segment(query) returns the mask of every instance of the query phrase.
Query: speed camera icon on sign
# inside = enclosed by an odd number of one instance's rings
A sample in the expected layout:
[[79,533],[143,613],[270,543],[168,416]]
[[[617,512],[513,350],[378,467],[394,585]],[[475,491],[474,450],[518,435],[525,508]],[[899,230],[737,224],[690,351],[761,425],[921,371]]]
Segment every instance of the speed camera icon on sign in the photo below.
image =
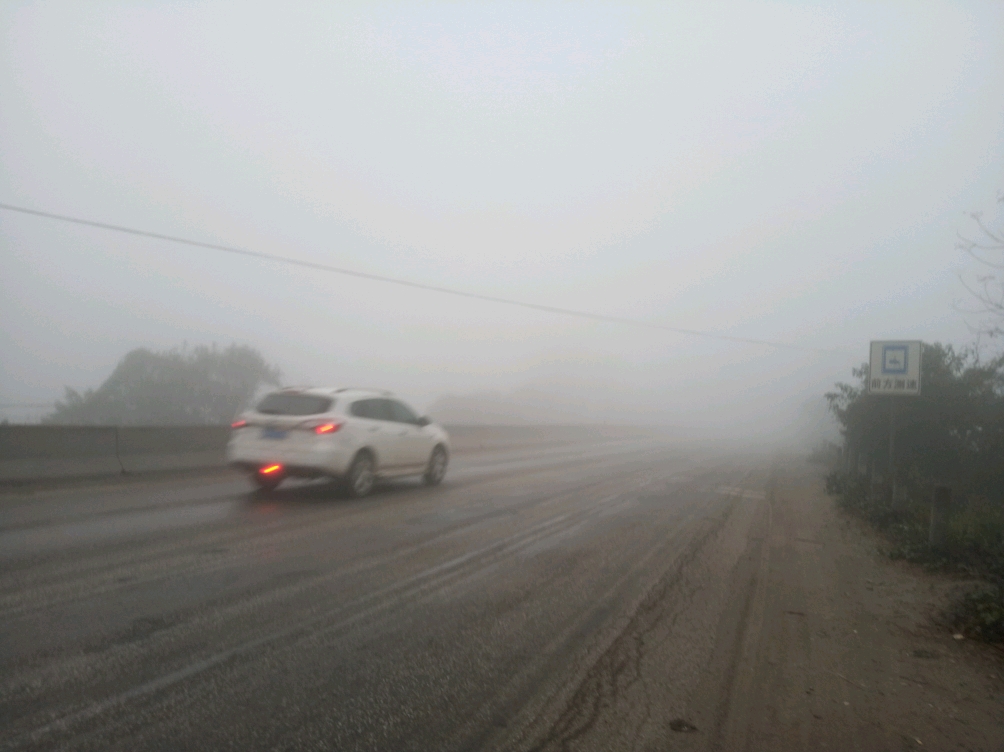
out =
[[908,347],[900,345],[885,345],[882,350],[882,373],[899,375],[908,373]]

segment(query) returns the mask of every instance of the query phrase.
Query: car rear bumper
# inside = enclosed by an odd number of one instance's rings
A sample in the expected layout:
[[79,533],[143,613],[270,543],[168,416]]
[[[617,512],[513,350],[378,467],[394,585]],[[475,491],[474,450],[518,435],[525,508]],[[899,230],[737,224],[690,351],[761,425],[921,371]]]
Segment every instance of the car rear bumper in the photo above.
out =
[[233,437],[227,445],[226,458],[229,465],[253,473],[265,465],[278,464],[283,465],[283,475],[301,477],[340,476],[346,473],[354,453],[351,447],[333,437],[316,438],[304,436],[304,440],[280,441],[238,435]]

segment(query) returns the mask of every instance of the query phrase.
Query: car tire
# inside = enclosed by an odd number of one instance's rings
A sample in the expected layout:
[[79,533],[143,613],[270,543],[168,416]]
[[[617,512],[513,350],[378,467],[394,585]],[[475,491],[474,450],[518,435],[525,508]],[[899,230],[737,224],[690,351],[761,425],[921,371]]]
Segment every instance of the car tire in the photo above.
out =
[[281,477],[274,478],[268,477],[264,477],[259,474],[254,474],[253,480],[260,491],[267,493],[275,490],[284,479]]
[[345,484],[347,492],[354,498],[362,498],[371,492],[375,482],[375,464],[372,456],[367,452],[360,452],[354,460],[345,477]]
[[433,486],[439,485],[442,481],[445,475],[448,463],[448,455],[446,450],[443,446],[439,445],[433,449],[423,477],[423,480],[426,485]]

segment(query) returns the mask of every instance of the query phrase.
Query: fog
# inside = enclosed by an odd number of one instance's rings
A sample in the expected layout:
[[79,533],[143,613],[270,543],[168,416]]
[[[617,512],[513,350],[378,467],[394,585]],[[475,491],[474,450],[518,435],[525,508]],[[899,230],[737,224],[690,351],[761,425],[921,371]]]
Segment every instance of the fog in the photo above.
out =
[[953,247],[970,211],[993,209],[1004,175],[1004,6],[992,3],[723,5],[517,4],[262,5],[52,2],[0,5],[0,202],[504,298],[794,346],[787,349],[588,320],[310,270],[0,211],[0,417],[31,421],[64,390],[99,385],[127,350],[213,343],[252,344],[282,369],[286,383],[384,387],[451,418],[659,424],[705,436],[799,441],[822,424],[821,395],[867,357],[869,339],[906,338],[967,344],[973,339],[964,308],[966,259]]

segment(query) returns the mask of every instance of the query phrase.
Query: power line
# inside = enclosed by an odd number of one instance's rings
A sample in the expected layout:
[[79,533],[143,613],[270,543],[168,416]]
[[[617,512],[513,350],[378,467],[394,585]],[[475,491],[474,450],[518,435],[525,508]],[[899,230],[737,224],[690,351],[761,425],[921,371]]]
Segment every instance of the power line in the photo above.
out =
[[223,252],[354,277],[456,296],[599,321],[652,329],[687,335],[740,343],[762,345],[775,348],[829,354],[839,353],[845,354],[840,351],[767,340],[734,336],[705,331],[677,327],[651,322],[505,298],[501,297],[423,283],[256,251],[232,246],[210,243],[123,226],[0,203],[0,209],[81,225]]

